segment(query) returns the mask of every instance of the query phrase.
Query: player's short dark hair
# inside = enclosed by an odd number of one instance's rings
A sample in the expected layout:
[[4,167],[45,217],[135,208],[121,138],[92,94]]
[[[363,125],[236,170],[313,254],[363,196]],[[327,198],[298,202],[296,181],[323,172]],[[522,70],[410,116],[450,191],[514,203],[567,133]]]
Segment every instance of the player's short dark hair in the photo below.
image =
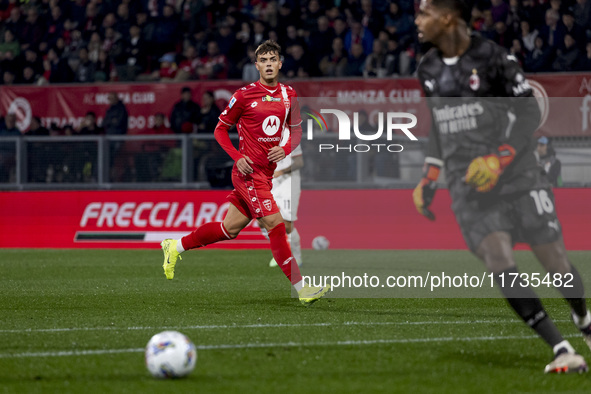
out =
[[468,25],[470,21],[472,13],[472,7],[473,5],[471,0],[432,0],[433,5],[439,8],[446,8],[452,10],[457,11],[462,20],[464,20]]
[[258,46],[255,52],[255,59],[258,59],[258,56],[263,54],[276,52],[279,56],[281,52],[281,46],[276,42],[272,40],[267,40]]

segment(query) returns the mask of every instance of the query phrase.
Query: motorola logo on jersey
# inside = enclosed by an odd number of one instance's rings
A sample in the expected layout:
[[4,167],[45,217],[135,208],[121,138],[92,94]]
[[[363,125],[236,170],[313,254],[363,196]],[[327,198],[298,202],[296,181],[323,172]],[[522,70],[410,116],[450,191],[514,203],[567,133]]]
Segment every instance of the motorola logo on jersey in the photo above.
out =
[[281,125],[281,123],[278,117],[273,115],[272,116],[268,116],[263,122],[262,124],[262,128],[265,134],[269,136],[273,136],[274,135],[278,132]]
[[262,142],[277,142],[281,141],[281,137],[277,136],[278,137],[259,137],[257,140],[257,141]]

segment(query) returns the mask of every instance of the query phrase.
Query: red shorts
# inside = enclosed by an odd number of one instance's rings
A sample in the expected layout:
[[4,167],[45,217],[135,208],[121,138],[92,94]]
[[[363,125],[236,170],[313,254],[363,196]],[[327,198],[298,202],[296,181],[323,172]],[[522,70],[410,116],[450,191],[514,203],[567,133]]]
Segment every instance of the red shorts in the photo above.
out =
[[268,216],[280,212],[278,208],[271,192],[272,186],[272,180],[266,178],[264,179],[254,178],[250,176],[244,176],[232,171],[232,181],[234,189],[227,198],[240,212],[250,219]]

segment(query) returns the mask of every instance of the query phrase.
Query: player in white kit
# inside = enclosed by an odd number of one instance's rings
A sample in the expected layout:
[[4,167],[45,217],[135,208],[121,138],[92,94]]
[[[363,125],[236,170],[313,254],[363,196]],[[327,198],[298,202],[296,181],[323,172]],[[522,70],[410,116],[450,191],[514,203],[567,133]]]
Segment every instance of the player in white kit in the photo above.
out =
[[[302,265],[300,236],[293,223],[297,220],[297,213],[301,191],[301,183],[300,170],[304,164],[301,147],[299,145],[294,151],[277,163],[277,167],[274,173],[273,186],[271,191],[285,223],[288,241],[291,248],[293,257],[297,260],[298,265]],[[278,265],[273,257],[269,264],[270,268]]]

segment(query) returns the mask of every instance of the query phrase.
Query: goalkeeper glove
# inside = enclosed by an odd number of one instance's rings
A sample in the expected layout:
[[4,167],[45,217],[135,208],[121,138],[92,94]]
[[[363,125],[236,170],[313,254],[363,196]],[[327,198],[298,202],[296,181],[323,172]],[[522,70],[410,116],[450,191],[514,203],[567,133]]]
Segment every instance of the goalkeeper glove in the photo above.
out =
[[495,153],[475,158],[470,164],[467,170],[465,178],[466,183],[474,188],[479,192],[487,192],[494,188],[497,184],[500,176],[506,167],[514,160],[516,152],[514,148],[507,144],[503,144],[498,149],[497,153]]
[[418,212],[426,217],[430,220],[435,220],[435,215],[428,209],[434,197],[437,186],[436,181],[440,172],[440,167],[433,164],[425,163],[424,170],[424,176],[416,187],[413,192],[413,201]]

